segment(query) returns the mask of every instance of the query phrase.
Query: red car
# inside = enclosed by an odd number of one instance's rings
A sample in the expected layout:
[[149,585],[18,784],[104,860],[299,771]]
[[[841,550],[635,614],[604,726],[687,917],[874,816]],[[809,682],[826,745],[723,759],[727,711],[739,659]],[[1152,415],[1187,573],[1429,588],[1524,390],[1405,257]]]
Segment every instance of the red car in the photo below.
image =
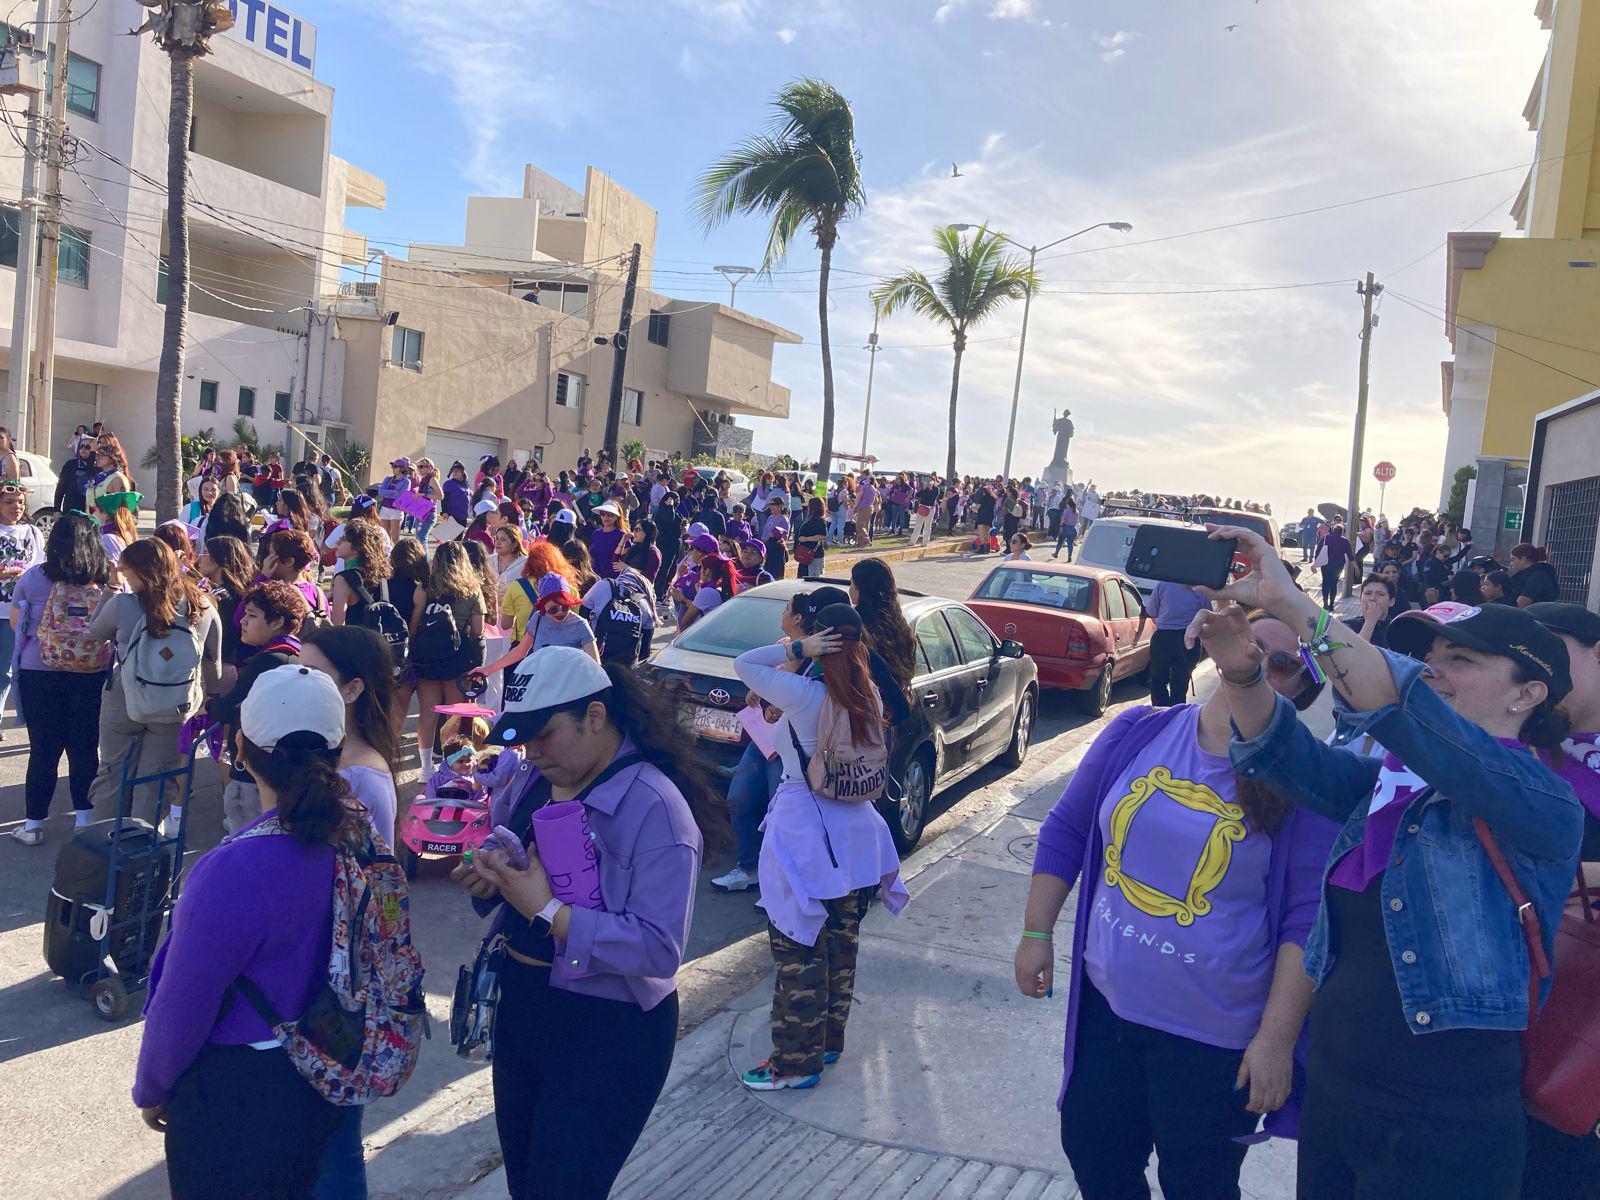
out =
[[1097,716],[1108,706],[1115,682],[1141,674],[1147,666],[1154,621],[1145,614],[1139,591],[1127,577],[1114,571],[1064,562],[1006,561],[996,565],[965,603],[998,638],[1020,641],[1037,665],[1040,687],[1079,691],[1083,708]]

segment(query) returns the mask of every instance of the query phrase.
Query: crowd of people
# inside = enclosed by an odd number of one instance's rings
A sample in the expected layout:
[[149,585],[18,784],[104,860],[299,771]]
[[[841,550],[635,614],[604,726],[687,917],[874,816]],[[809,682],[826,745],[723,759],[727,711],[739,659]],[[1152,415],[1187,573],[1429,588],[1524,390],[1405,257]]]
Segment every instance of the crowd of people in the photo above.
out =
[[[770,754],[751,742],[722,800],[711,789],[674,699],[639,668],[663,628],[687,629],[742,591],[894,530],[972,527],[974,552],[1027,557],[1031,530],[1066,544],[1109,503],[1094,487],[859,475],[824,484],[768,472],[737,496],[729,475],[672,462],[612,464],[585,454],[571,470],[397,458],[370,495],[309,455],[288,472],[222,449],[197,464],[183,515],[140,537],[136,480],[114,435],[83,431],[64,515],[40,538],[16,482],[0,479],[0,655],[30,742],[20,844],[40,847],[64,753],[76,828],[120,814],[177,835],[186,818],[161,780],[124,795],[123,764],[136,747],[141,772],[180,771],[189,745],[208,744],[219,772],[224,841],[195,862],[153,965],[133,1101],[164,1140],[174,1196],[364,1197],[363,1104],[403,1086],[421,1050],[422,963],[410,941],[405,878],[394,856],[415,709],[416,786],[429,799],[481,797],[495,833],[451,872],[487,924],[481,955],[493,984],[494,1112],[513,1198],[605,1196],[661,1096],[677,1034],[676,981],[706,855],[734,850],[718,891],[759,891],[773,963],[772,1053],[741,1076],[750,1090],[812,1089],[845,1052],[862,916],[875,898],[897,913],[909,898],[880,812],[894,727],[907,716],[915,646],[884,561],[854,556],[847,588],[820,583],[791,597],[776,641],[739,655],[734,667],[770,728]],[[1339,584],[1365,547],[1377,566],[1356,585],[1362,616],[1344,624],[1297,586],[1266,540],[1230,527],[1252,570],[1216,593],[1164,585],[1152,599],[1162,660],[1154,706],[1123,710],[1098,737],[1041,830],[1015,963],[1024,996],[1052,994],[1057,918],[1077,889],[1060,1112],[1062,1146],[1089,1200],[1141,1195],[1152,1149],[1168,1197],[1236,1197],[1246,1140],[1265,1132],[1300,1137],[1300,1196],[1596,1197],[1600,1179],[1595,1139],[1572,1137],[1524,1108],[1520,1031],[1549,990],[1521,937],[1519,903],[1538,913],[1547,958],[1580,860],[1600,857],[1600,616],[1561,602],[1541,548],[1519,544],[1506,568],[1473,551],[1470,531],[1421,518],[1345,533],[1320,520],[1305,549]],[[1299,716],[1330,686],[1342,721],[1332,745],[1311,737]],[[592,882],[575,890],[552,831],[566,821],[591,859]],[[1194,645],[1215,662],[1221,683],[1202,703],[1186,703]],[[1116,502],[1259,511],[1245,502],[1136,494]],[[1505,859],[1531,899],[1514,901],[1495,873]],[[475,707],[492,680],[499,703]]]

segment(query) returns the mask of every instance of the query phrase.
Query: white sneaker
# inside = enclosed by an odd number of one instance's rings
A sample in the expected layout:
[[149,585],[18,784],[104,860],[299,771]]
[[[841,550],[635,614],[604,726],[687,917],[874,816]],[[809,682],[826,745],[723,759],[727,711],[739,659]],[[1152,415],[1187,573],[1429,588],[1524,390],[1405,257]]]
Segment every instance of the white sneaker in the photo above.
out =
[[10,835],[13,839],[26,846],[37,846],[41,844],[44,838],[43,829],[37,827],[33,828],[17,827]]
[[741,892],[758,888],[758,874],[752,871],[748,872],[737,865],[733,870],[711,881],[714,889],[724,892]]

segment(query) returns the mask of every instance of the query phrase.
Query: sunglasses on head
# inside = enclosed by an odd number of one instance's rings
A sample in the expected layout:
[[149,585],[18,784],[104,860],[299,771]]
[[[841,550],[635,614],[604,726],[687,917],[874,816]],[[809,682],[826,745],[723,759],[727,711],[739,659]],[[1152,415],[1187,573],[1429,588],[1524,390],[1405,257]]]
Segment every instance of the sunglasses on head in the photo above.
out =
[[22,496],[26,494],[26,487],[19,482],[12,480],[0,481],[0,498]]

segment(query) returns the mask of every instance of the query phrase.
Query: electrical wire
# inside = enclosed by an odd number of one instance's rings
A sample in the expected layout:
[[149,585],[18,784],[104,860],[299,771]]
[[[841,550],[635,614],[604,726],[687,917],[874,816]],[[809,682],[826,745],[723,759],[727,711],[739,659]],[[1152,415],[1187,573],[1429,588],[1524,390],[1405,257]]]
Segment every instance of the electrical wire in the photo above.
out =
[[[1600,383],[1573,373],[1489,336],[1480,333],[1461,323],[1469,319],[1458,315],[1456,326],[1457,331],[1490,343],[1497,351],[1501,350],[1584,384],[1591,389],[1600,389]],[[1399,302],[1449,327],[1448,315],[1430,311],[1424,304],[1397,292],[1394,298]],[[1597,351],[1577,347],[1565,347],[1593,354]],[[1548,341],[1534,335],[1518,334],[1535,340]],[[1509,333],[1516,333],[1511,330],[1504,330]],[[1566,345],[1562,343],[1551,343],[1557,345]]]

